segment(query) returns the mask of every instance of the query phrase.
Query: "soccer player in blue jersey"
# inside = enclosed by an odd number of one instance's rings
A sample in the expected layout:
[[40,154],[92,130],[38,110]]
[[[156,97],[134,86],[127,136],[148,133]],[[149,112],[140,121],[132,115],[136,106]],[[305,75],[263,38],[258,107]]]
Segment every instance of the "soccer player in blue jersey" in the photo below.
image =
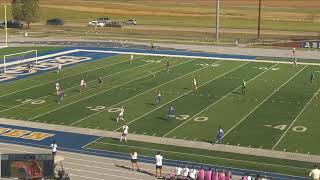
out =
[[219,126],[217,134],[217,143],[219,143],[220,144],[224,135],[224,133],[221,127],[222,126]]
[[157,107],[159,107],[161,102],[161,94],[159,90],[158,93],[156,97],[156,103]]
[[170,105],[170,107],[168,109],[168,114],[167,115],[168,119],[173,118],[171,117],[175,117],[175,110],[173,106],[174,105]]
[[63,90],[59,90],[57,94],[58,96],[58,104],[59,104],[63,101],[65,93]]
[[312,73],[310,77],[310,85],[314,85],[313,84],[315,77],[314,73]]

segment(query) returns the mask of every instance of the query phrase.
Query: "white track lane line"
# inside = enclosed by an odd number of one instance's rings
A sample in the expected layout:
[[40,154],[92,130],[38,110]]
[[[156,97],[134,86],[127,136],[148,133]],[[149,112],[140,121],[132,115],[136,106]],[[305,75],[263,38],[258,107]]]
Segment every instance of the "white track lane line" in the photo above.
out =
[[297,75],[307,67],[308,65],[304,67],[300,70],[293,76],[280,86],[275,90],[266,98],[252,110],[237,123],[224,134],[223,138],[225,138],[227,134],[228,134],[241,123],[251,114],[258,108],[266,101],[282,88],[284,86]]
[[[231,91],[227,94],[222,97],[205,108],[198,113],[193,116],[179,125],[173,129],[171,130],[162,137],[165,137],[180,127],[187,123],[200,114],[213,106],[218,103],[222,100],[224,99],[235,91],[241,87],[242,86],[240,86],[236,88]],[[254,80],[259,77],[265,73],[269,71],[278,64],[276,64],[272,66],[268,69],[264,71],[248,81],[248,83]]]

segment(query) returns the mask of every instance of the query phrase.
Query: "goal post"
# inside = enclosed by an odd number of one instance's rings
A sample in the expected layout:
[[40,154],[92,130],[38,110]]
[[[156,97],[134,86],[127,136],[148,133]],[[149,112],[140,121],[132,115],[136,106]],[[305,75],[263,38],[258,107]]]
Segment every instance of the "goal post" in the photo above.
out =
[[8,54],[3,56],[3,71],[5,75],[7,72],[8,67],[11,66],[19,65],[23,64],[27,64],[31,63],[37,65],[38,61],[38,50],[27,50],[29,51],[25,51],[16,53]]

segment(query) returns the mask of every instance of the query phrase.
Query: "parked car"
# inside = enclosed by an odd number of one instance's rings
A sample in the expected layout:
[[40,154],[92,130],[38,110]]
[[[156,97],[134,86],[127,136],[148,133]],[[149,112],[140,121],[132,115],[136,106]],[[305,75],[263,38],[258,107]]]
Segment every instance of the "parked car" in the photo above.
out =
[[112,20],[108,17],[102,17],[98,18],[98,21],[110,21]]
[[0,23],[0,29],[4,29],[5,28],[5,24],[2,20]]
[[129,20],[124,24],[131,25],[137,25],[137,24],[136,20],[131,19]]
[[[7,22],[7,28],[23,28],[24,24],[22,22],[14,20],[10,20],[8,21]],[[5,24],[4,22],[3,24]]]
[[105,23],[100,21],[90,21],[88,24],[88,26],[93,26],[93,27],[97,26],[98,27],[104,27],[105,25]]
[[124,23],[118,22],[113,22],[106,24],[105,27],[109,27],[122,28],[123,24]]
[[62,19],[54,18],[56,19],[51,19],[47,20],[47,25],[64,25],[64,21]]

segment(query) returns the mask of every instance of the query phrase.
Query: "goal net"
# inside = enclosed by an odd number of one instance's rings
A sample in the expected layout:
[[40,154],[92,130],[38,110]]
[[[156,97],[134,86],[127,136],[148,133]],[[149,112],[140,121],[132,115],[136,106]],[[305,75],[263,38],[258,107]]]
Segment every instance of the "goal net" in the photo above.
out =
[[11,71],[14,71],[15,73],[18,71],[28,70],[28,68],[36,67],[37,66],[38,58],[38,51],[36,50],[28,50],[30,51],[26,51],[15,53],[14,53],[3,55],[3,61],[1,65],[0,63],[1,70],[1,74],[5,74],[9,73],[9,75]]

